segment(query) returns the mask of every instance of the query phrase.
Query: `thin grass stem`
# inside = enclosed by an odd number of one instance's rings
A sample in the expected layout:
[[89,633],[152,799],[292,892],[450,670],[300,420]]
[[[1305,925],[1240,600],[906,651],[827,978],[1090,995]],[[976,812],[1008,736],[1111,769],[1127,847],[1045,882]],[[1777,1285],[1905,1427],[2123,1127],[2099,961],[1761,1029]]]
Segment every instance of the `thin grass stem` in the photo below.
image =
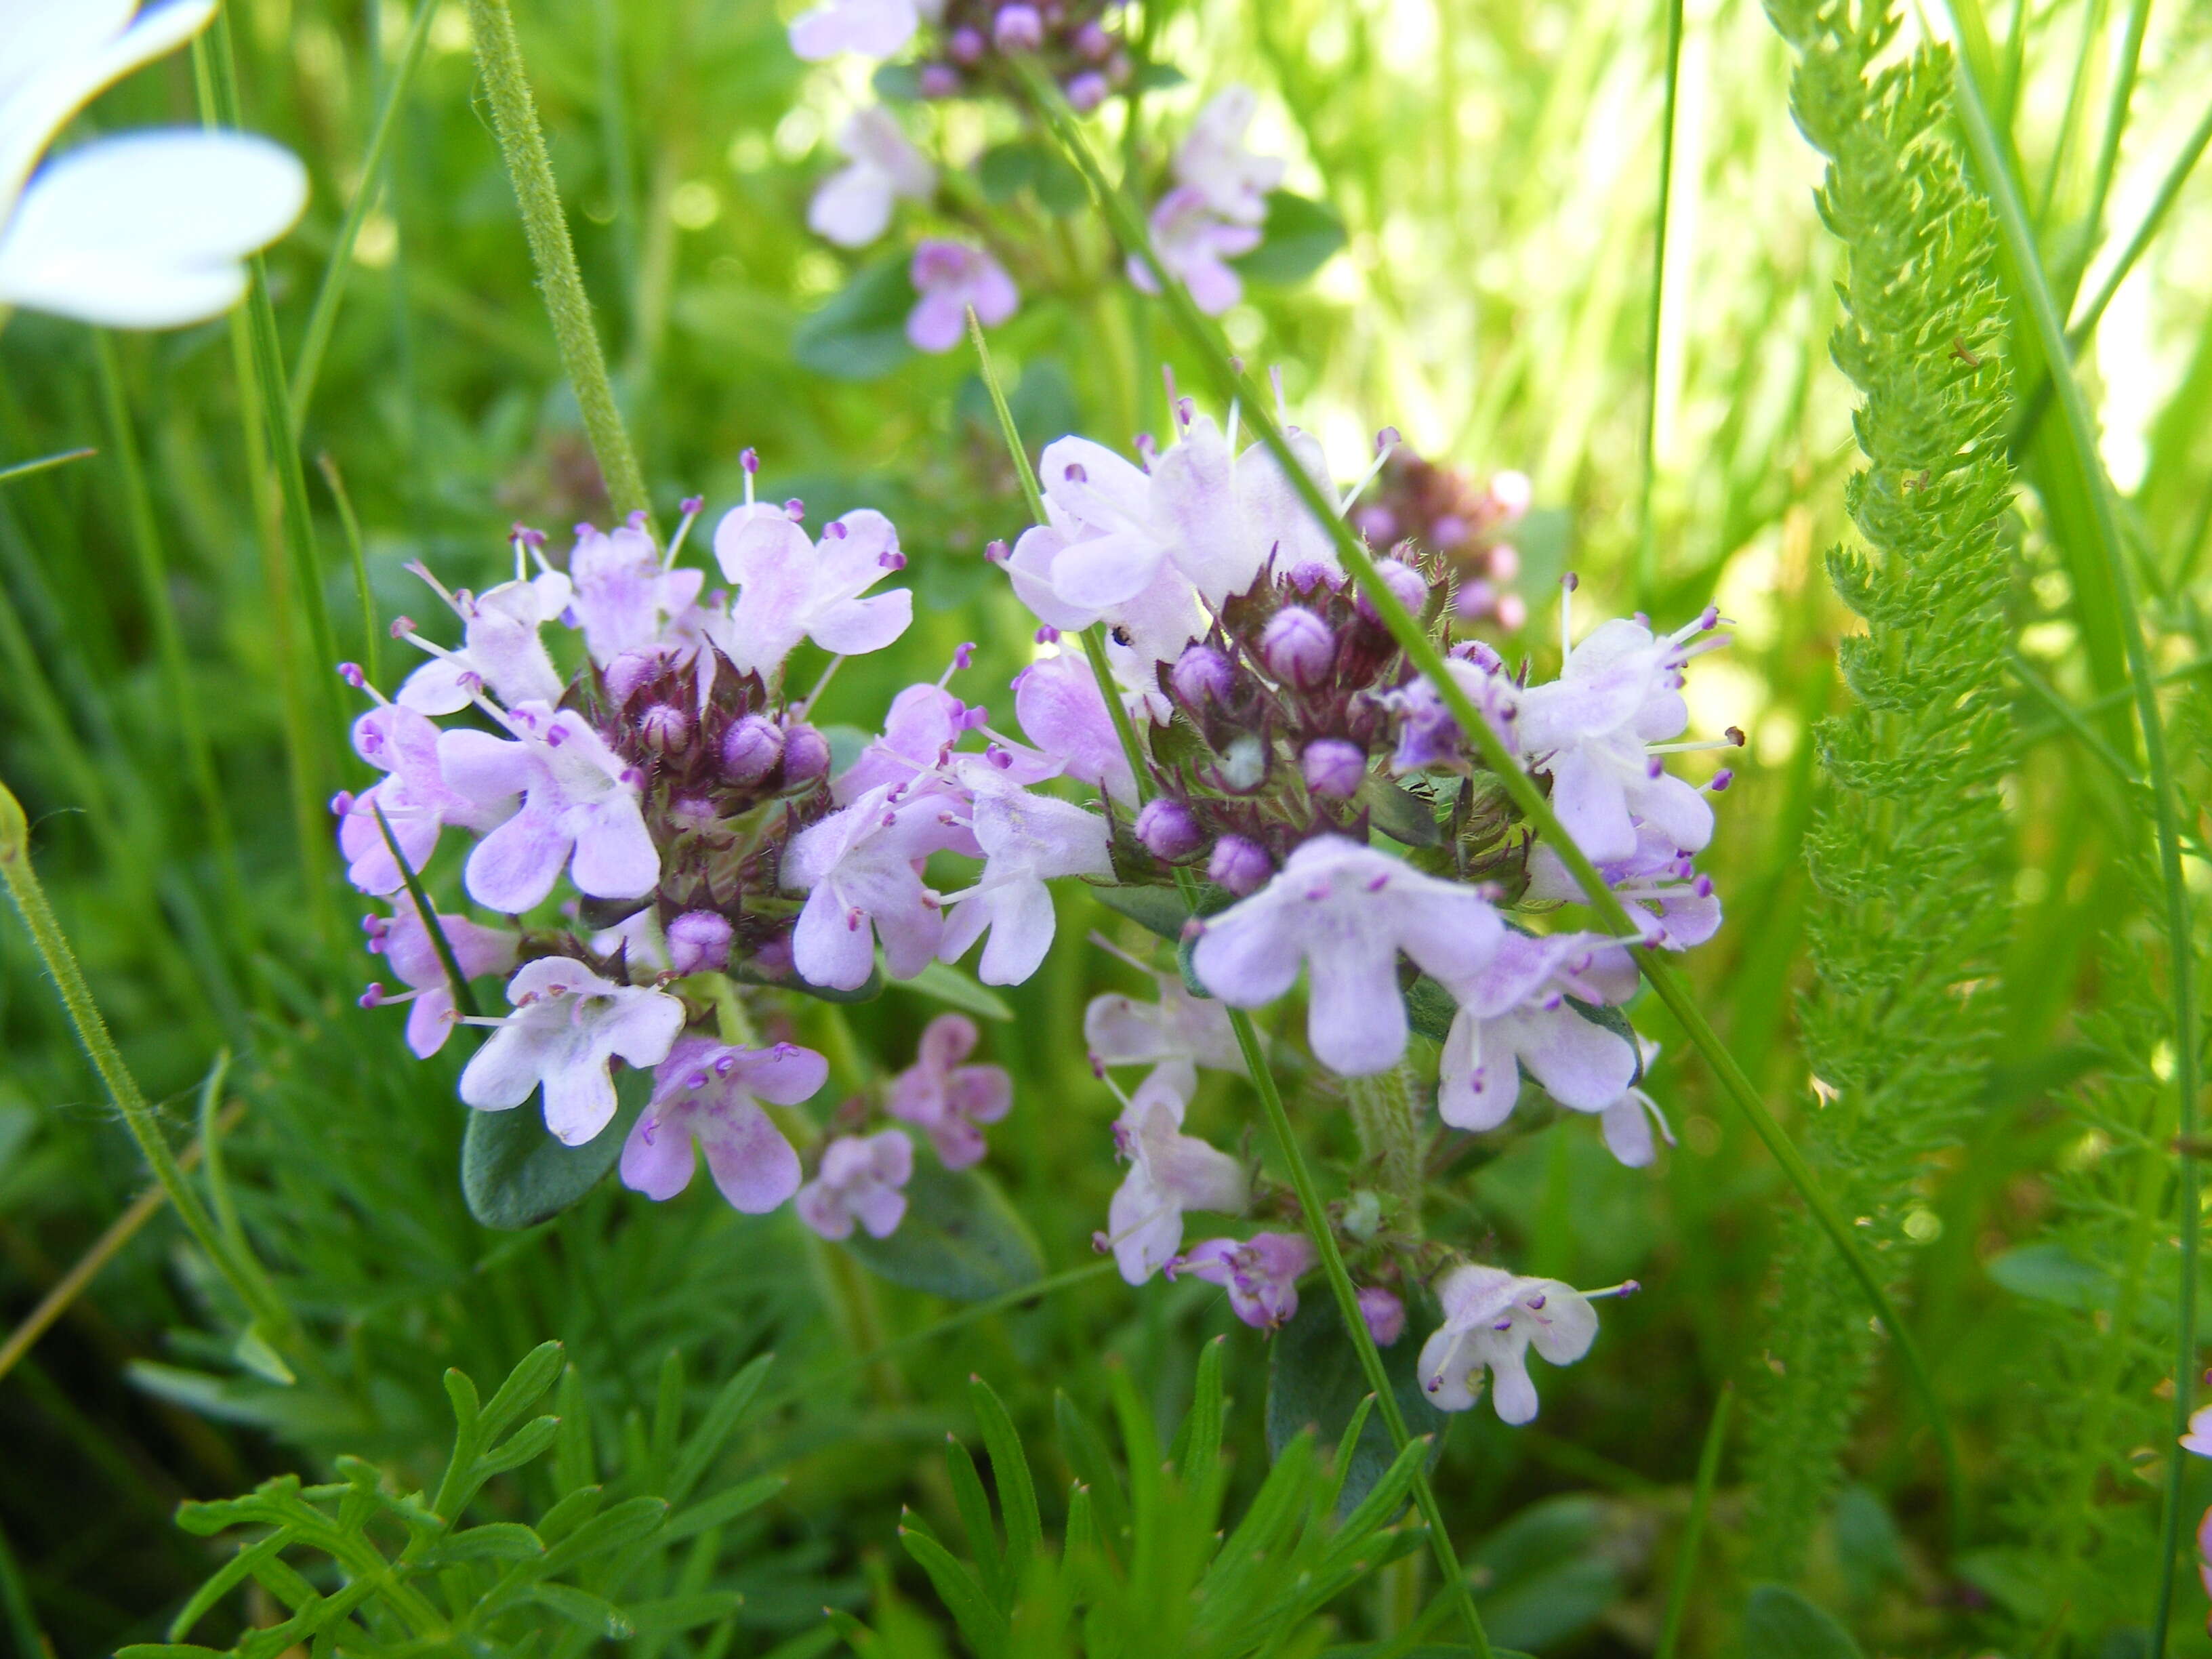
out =
[[1653,253],[1650,283],[1644,364],[1647,393],[1638,507],[1635,586],[1639,608],[1649,608],[1656,580],[1656,549],[1652,513],[1660,400],[1659,358],[1662,341],[1664,275],[1671,196],[1683,26],[1683,0],[1666,0],[1665,73]]
[[1655,1659],[1674,1659],[1695,1577],[1703,1533],[1710,1514],[1735,1393],[1733,1382],[1723,1382],[1701,1450],[1690,1511],[1683,1530],[1665,1607]]
[[380,650],[376,610],[368,577],[360,525],[335,458],[326,451],[318,455],[317,464],[332,497],[344,533],[362,629],[360,665],[368,681],[374,684],[378,678]]
[[[2109,477],[2104,469],[2086,398],[2074,374],[2057,305],[2040,264],[2030,228],[2001,155],[1975,75],[1963,62],[1955,75],[1962,130],[2017,275],[2017,300],[2048,363],[2069,450],[2086,483],[2098,547],[2118,615],[2153,805],[2163,896],[2173,1018],[2173,1057],[2179,1135],[2177,1369],[2173,1382],[2173,1431],[2177,1441],[2187,1430],[2196,1382],[2195,1298],[2199,1243],[2199,1175],[2196,1151],[2199,1054],[2191,915],[2183,867],[2179,811],[2154,674]],[[2178,1443],[2171,1447],[2150,1654],[2163,1659],[2172,1614],[2186,1455]]]
[[645,483],[615,395],[573,246],[526,74],[512,14],[506,0],[470,0],[468,8],[479,71],[483,78],[498,142],[514,188],[544,304],[613,507],[618,518],[642,511],[651,524],[651,506]]
[[[1024,66],[1025,79],[1063,148],[1087,179],[1127,248],[1152,267],[1176,325],[1201,354],[1222,397],[1241,398],[1247,419],[1317,522],[1329,532],[1340,561],[1417,671],[1427,678],[1534,830],[1557,854],[1607,928],[1626,939],[1642,932],[1553,813],[1547,800],[1447,671],[1441,652],[1377,574],[1372,556],[1337,514],[1334,504],[1300,465],[1255,384],[1237,367],[1218,331],[1197,309],[1182,284],[1159,264],[1133,205],[1103,178],[1081,131],[1052,82]],[[1658,952],[1633,944],[1629,947],[1645,978],[1711,1067],[1725,1094],[1752,1125],[1844,1261],[1894,1344],[1899,1361],[1937,1443],[1954,1522],[1963,1514],[1963,1492],[1954,1437],[1919,1346],[1814,1172],[1697,1006],[1686,986]]]
[[2159,230],[2212,138],[2212,106],[2209,106],[2167,171],[2151,204],[2081,317],[2066,331],[2069,345],[2078,351],[2094,331],[2104,313]]
[[0,485],[9,483],[79,459],[89,459],[97,454],[97,450],[91,447],[81,447],[50,454],[0,468]]

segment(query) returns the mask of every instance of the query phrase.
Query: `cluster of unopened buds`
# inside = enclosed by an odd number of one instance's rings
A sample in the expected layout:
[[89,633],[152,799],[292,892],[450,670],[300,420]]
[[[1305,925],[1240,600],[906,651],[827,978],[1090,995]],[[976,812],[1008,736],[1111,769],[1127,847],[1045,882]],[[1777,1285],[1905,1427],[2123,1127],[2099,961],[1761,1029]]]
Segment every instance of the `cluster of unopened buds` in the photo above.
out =
[[[1115,7],[1097,0],[945,0],[926,15],[909,0],[831,0],[794,20],[788,34],[796,55],[811,61],[845,55],[884,59],[904,50],[926,24],[932,52],[915,70],[916,91],[931,100],[992,91],[1023,99],[1010,60],[1021,57],[1054,76],[1074,109],[1087,112],[1130,79],[1130,58],[1109,25]],[[969,310],[985,328],[1006,322],[1020,307],[1020,290],[992,242],[990,221],[969,210],[975,190],[939,191],[939,165],[911,139],[891,106],[876,103],[850,113],[836,135],[846,163],[819,185],[809,207],[809,228],[841,247],[866,247],[884,235],[902,200],[934,210],[952,231],[918,240],[907,273],[916,296],[905,331],[916,349],[940,354],[957,345]],[[1230,86],[1199,111],[1170,161],[1168,181],[1150,217],[1154,256],[1210,314],[1225,311],[1243,296],[1243,280],[1227,261],[1251,252],[1261,242],[1268,193],[1281,181],[1285,162],[1245,147],[1257,100],[1248,88]],[[1158,291],[1150,267],[1132,257],[1127,274],[1145,292]]]
[[[1638,979],[1623,939],[1551,925],[1562,905],[1589,902],[1565,864],[1523,818],[1485,754],[1503,755],[1547,793],[1557,819],[1638,926],[1635,944],[1680,951],[1709,939],[1721,921],[1711,884],[1692,865],[1715,828],[1709,796],[1729,787],[1725,769],[1697,787],[1666,769],[1670,753],[1741,744],[1685,742],[1684,671],[1724,639],[1713,611],[1666,635],[1640,618],[1606,622],[1577,641],[1566,581],[1559,677],[1537,684],[1480,641],[1453,641],[1459,565],[1392,513],[1379,576],[1447,652],[1447,669],[1489,726],[1490,745],[1474,740],[1407,657],[1270,451],[1237,442],[1170,390],[1177,439],[1166,449],[1139,439],[1136,462],[1078,437],[1047,447],[1039,467],[1047,519],[997,556],[1050,644],[1067,631],[1101,627],[1144,768],[1136,775],[1079,659],[1066,652],[1030,669],[1018,694],[1066,710],[1055,751],[1112,803],[1117,878],[1131,885],[1205,877],[1175,972],[1152,971],[1155,996],[1097,999],[1085,1024],[1096,1067],[1151,1066],[1123,1102],[1115,1145],[1129,1168],[1097,1239],[1131,1283],[1188,1273],[1222,1285],[1241,1318],[1270,1329],[1291,1317],[1316,1254],[1303,1234],[1275,1229],[1183,1247],[1185,1212],[1304,1221],[1289,1194],[1266,1190],[1252,1166],[1186,1130],[1199,1068],[1242,1069],[1226,1009],[1263,1007],[1307,981],[1307,1047],[1358,1101],[1362,1086],[1410,1087],[1408,993],[1451,1011],[1436,1055],[1437,1128],[1406,1128],[1420,1145],[1371,1147],[1328,1218],[1364,1286],[1360,1306],[1378,1344],[1406,1330],[1408,1277],[1434,1294],[1443,1318],[1419,1356],[1423,1383],[1439,1408],[1465,1408],[1486,1370],[1499,1415],[1520,1423],[1535,1413],[1527,1349],[1559,1364],[1581,1357],[1597,1323],[1588,1291],[1473,1262],[1421,1232],[1419,1193],[1383,1191],[1385,1164],[1425,1168],[1436,1134],[1499,1129],[1533,1081],[1558,1106],[1594,1116],[1622,1163],[1649,1165],[1668,1124],[1640,1084],[1650,1052],[1620,1012]],[[1341,498],[1316,441],[1291,428],[1292,453],[1355,528],[1364,486],[1389,469],[1395,434],[1382,434],[1374,469]],[[1462,524],[1463,536],[1486,534],[1525,507],[1525,493],[1508,484],[1486,522]]]
[[[795,1198],[799,1216],[825,1237],[889,1233],[902,1215],[914,1150],[902,1127],[817,1140],[804,1115],[772,1115],[820,1092],[829,1075],[822,1055],[793,1044],[724,1041],[725,1022],[746,1023],[735,984],[852,994],[882,971],[902,979],[983,943],[977,971],[994,984],[1024,980],[1044,957],[1055,926],[1048,880],[1109,871],[1107,821],[1075,803],[1032,791],[1060,769],[1036,750],[999,735],[945,686],[971,653],[963,646],[943,680],[909,686],[893,700],[884,732],[838,769],[810,712],[839,659],[892,644],[912,621],[907,590],[869,591],[905,564],[894,528],[879,513],[855,510],[808,535],[802,504],[755,501],[747,452],[748,500],[722,518],[712,543],[724,590],[677,562],[702,502],[685,501],[683,525],[665,552],[639,520],[607,532],[581,525],[562,569],[549,562],[542,534],[516,528],[514,577],[481,593],[450,591],[416,567],[461,624],[459,645],[439,645],[404,617],[392,629],[426,657],[388,699],[352,664],[341,671],[374,704],[354,725],[355,750],[382,778],[333,802],[351,880],[392,909],[368,920],[368,945],[406,989],[370,986],[363,1006],[409,1002],[408,1045],[428,1057],[464,1023],[494,1028],[460,1076],[461,1099],[479,1110],[511,1110],[541,1091],[547,1128],[571,1146],[605,1133],[619,1109],[612,1062],[654,1073],[650,1099],[629,1127],[619,1168],[626,1184],[659,1200],[688,1184],[697,1146],[721,1193],[740,1211],[763,1213]],[[926,1031],[916,1062],[884,1092],[883,1109],[926,1138],[949,1170],[975,1163],[1012,1096],[1003,1071],[963,1063],[977,1040],[972,1024],[951,1015]],[[497,924],[441,910],[431,922],[412,897],[448,828],[476,836],[460,870],[461,890]],[[494,1019],[464,1012],[455,982],[502,975],[512,1013]],[[784,684],[786,659],[803,639],[833,654],[819,682],[803,697]],[[954,894],[926,884],[924,862],[939,854],[980,862],[974,883]],[[841,1127],[865,1127],[866,1111],[837,1115]],[[792,1133],[813,1152],[811,1182]]]

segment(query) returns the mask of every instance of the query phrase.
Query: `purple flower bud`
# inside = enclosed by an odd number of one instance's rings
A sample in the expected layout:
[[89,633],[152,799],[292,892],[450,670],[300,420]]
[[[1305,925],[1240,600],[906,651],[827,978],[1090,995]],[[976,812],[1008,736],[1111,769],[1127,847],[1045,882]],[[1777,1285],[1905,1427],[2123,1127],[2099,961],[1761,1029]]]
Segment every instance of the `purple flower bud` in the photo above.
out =
[[732,926],[723,915],[710,910],[692,910],[678,915],[666,927],[666,939],[671,965],[678,975],[721,969],[726,963],[733,936]]
[[981,33],[973,27],[963,27],[953,31],[948,38],[946,45],[947,56],[956,64],[970,66],[979,61],[988,49],[988,43]]
[[1203,831],[1189,809],[1179,801],[1162,796],[1144,805],[1135,821],[1135,835],[1141,844],[1156,857],[1170,863],[1188,857],[1204,843]]
[[1380,1347],[1391,1346],[1403,1335],[1407,1318],[1403,1303],[1396,1294],[1378,1286],[1369,1286],[1359,1289],[1356,1301],[1375,1344]]
[[679,705],[657,702],[647,708],[638,717],[638,731],[644,744],[655,753],[665,755],[682,746],[690,735],[693,723],[690,713]]
[[1302,595],[1311,593],[1316,586],[1325,586],[1333,591],[1341,584],[1341,576],[1328,564],[1317,560],[1307,560],[1295,566],[1288,572],[1287,580],[1291,587]]
[[1042,43],[1044,32],[1043,20],[1036,8],[1024,3],[1004,5],[997,14],[993,30],[994,42],[1000,51],[1009,53],[1034,51]]
[[606,683],[607,695],[617,702],[628,702],[637,692],[637,689],[659,672],[663,665],[659,653],[650,651],[625,651],[607,665],[602,677]]
[[1264,849],[1254,842],[1234,835],[1222,836],[1217,842],[1209,862],[1208,876],[1214,883],[1240,897],[1250,895],[1266,884],[1273,873],[1273,864]]
[[961,90],[962,80],[957,70],[948,64],[933,62],[921,64],[917,78],[918,89],[924,98],[932,99],[947,98],[957,94]]
[[1358,745],[1341,738],[1324,738],[1307,744],[1301,757],[1301,770],[1308,787],[1316,795],[1339,799],[1346,799],[1357,793],[1366,775],[1366,754]]
[[1193,643],[1183,651],[1170,670],[1170,684],[1177,698],[1194,712],[1202,712],[1212,704],[1227,704],[1235,684],[1234,670],[1224,654],[1214,647],[1202,643]]
[[1079,29],[1074,38],[1075,47],[1080,55],[1093,62],[1103,62],[1109,58],[1115,48],[1115,38],[1095,20],[1085,23]]
[[1327,680],[1335,657],[1335,641],[1326,622],[1316,611],[1293,605],[1279,612],[1267,624],[1260,640],[1261,658],[1274,678],[1300,690],[1310,690]]
[[[1385,586],[1416,618],[1419,617],[1428,600],[1430,589],[1428,581],[1417,568],[1396,558],[1377,561],[1376,569]],[[1358,593],[1355,606],[1364,619],[1380,624],[1380,616],[1364,590]]]
[[720,752],[724,775],[732,782],[744,787],[757,784],[773,770],[784,752],[784,735],[772,721],[759,714],[748,714],[732,726],[724,737]]
[[831,759],[829,744],[819,731],[809,725],[794,725],[785,733],[783,744],[784,781],[787,787],[805,783],[827,775]]
[[1066,85],[1065,94],[1071,108],[1079,114],[1088,113],[1098,107],[1110,94],[1111,87],[1105,76],[1095,70],[1087,70],[1071,78]]

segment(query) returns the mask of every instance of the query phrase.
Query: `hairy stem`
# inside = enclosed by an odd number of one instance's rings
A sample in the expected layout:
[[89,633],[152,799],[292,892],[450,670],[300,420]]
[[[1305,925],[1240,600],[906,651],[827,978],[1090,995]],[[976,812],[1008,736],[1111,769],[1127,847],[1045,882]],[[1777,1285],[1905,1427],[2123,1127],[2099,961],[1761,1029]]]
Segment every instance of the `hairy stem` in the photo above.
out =
[[507,0],[470,0],[468,8],[478,67],[483,78],[501,153],[514,185],[546,309],[612,505],[617,516],[651,511],[645,483],[615,396],[571,242]]
[[1393,1219],[1402,1227],[1417,1228],[1425,1183],[1420,1131],[1409,1070],[1402,1061],[1384,1073],[1346,1079],[1348,1104],[1364,1156],[1377,1169],[1382,1184],[1398,1212]]

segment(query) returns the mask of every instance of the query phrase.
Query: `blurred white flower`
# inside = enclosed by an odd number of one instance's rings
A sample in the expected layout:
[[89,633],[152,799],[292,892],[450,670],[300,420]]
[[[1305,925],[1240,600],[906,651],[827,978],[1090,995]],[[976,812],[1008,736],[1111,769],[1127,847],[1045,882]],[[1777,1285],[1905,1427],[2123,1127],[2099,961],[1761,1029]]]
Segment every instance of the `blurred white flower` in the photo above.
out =
[[855,112],[842,127],[837,142],[851,164],[828,178],[816,192],[809,206],[809,228],[842,246],[860,247],[876,240],[888,227],[897,198],[926,200],[935,191],[935,168],[906,137],[890,112],[878,105]]
[[298,217],[307,198],[306,170],[287,149],[253,135],[195,130],[156,130],[95,139],[33,171],[53,137],[88,101],[118,78],[185,41],[212,18],[215,0],[168,0],[139,13],[135,0],[0,0],[0,306],[20,305],[110,326],[161,329],[204,320],[234,306],[246,289],[242,258],[280,236]]

